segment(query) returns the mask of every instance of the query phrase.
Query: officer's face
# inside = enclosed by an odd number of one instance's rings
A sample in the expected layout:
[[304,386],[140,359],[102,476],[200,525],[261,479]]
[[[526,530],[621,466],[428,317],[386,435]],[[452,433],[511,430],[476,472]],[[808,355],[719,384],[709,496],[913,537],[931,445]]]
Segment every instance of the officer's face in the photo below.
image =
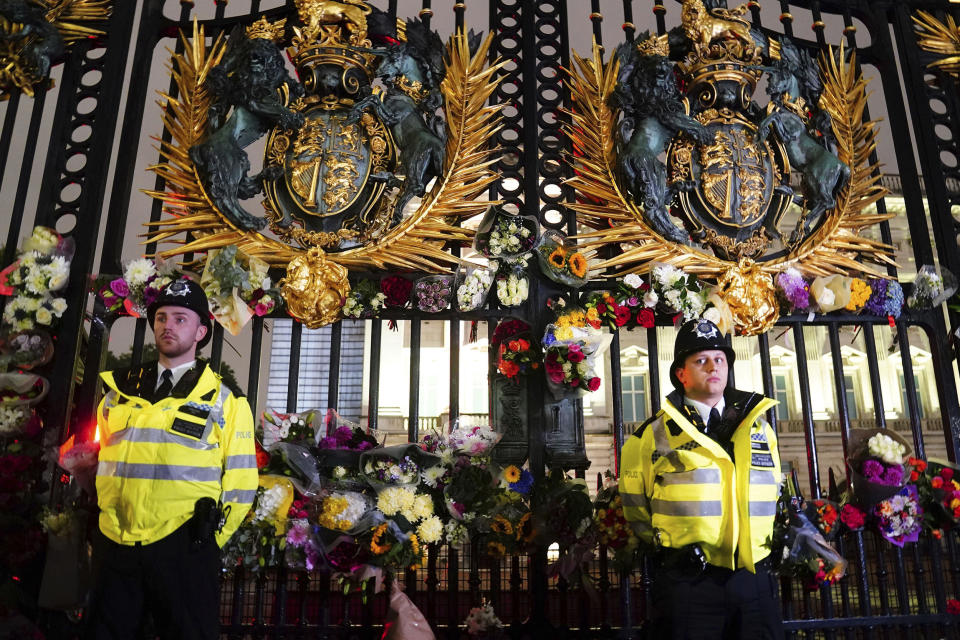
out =
[[684,362],[684,366],[676,369],[676,376],[684,388],[686,396],[698,401],[711,400],[718,400],[722,396],[727,383],[728,375],[728,364],[725,352],[720,350],[706,350],[688,356]]
[[192,310],[177,306],[163,306],[156,310],[153,327],[158,351],[168,359],[175,359],[188,353],[192,356],[195,352],[197,343],[206,335],[207,328],[201,323],[199,315]]

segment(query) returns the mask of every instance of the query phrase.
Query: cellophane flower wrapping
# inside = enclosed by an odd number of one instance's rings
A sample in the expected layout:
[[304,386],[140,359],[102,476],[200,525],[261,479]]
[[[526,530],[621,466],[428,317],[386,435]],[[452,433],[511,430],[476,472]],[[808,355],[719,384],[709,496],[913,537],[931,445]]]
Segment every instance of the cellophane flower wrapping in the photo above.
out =
[[544,233],[536,250],[537,259],[542,273],[547,277],[557,283],[572,288],[579,288],[587,283],[589,268],[587,256],[581,251],[561,233],[552,230]]
[[651,286],[658,299],[658,303],[667,313],[682,314],[684,322],[701,317],[706,307],[706,291],[701,282],[693,274],[688,274],[672,265],[658,264],[651,269]]
[[73,240],[64,238],[51,228],[38,226],[33,229],[31,236],[22,244],[16,261],[0,271],[0,295],[10,296],[3,310],[0,326],[10,332],[28,331],[39,328],[51,328],[67,309],[66,299],[55,294],[67,286],[74,249]]
[[351,289],[344,302],[342,313],[345,318],[359,319],[376,317],[384,306],[387,295],[380,291],[378,284],[369,279],[360,279]]
[[891,430],[881,429],[855,429],[850,432],[847,463],[851,471],[852,491],[854,501],[862,507],[870,507],[898,492],[909,481],[909,473],[903,463],[911,449],[902,436]]
[[465,267],[458,275],[456,291],[457,308],[461,311],[471,311],[481,308],[485,303],[494,282],[494,274],[490,269],[483,267]]
[[911,309],[925,310],[937,307],[951,297],[957,291],[957,279],[946,267],[941,267],[939,275],[934,265],[923,265],[918,271],[910,293],[906,300],[906,306]]
[[916,542],[923,525],[923,510],[919,503],[918,489],[913,485],[909,484],[900,489],[897,493],[876,505],[873,512],[876,519],[877,529],[882,537],[896,546],[903,547],[907,542]]
[[588,324],[586,320],[586,314],[581,310],[572,310],[559,316],[554,324],[547,325],[542,342],[544,353],[544,369],[548,386],[554,398],[558,400],[566,397],[578,397],[584,393],[597,390],[601,384],[596,365],[598,357],[610,343],[611,335],[602,333]]
[[537,243],[539,226],[534,216],[512,215],[490,206],[478,226],[473,248],[484,257],[500,260],[515,258],[530,252]]
[[517,307],[526,301],[529,295],[528,257],[524,256],[491,262],[491,268],[496,271],[495,282],[495,289],[498,300],[503,307]]

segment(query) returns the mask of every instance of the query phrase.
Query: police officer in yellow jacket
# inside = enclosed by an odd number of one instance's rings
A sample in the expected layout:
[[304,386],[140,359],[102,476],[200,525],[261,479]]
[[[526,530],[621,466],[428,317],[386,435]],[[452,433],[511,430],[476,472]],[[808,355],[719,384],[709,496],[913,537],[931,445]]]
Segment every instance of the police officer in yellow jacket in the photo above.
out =
[[235,389],[230,389],[206,363],[196,359],[196,351],[210,340],[211,330],[207,300],[201,287],[186,278],[170,283],[147,309],[160,360],[138,367],[101,374],[106,393],[97,412],[101,447],[96,479],[100,536],[95,545],[96,575],[87,636],[99,640],[128,640],[139,636],[147,610],[163,640],[219,639],[220,548],[240,525],[252,504],[258,484],[252,413],[245,397]]
[[680,326],[669,376],[675,388],[656,415],[645,423],[624,445],[621,458],[620,489],[626,517],[639,537],[654,546],[653,567],[651,639],[781,639],[783,634],[779,602],[765,544],[772,533],[781,477],[776,435],[762,415],[777,402],[759,394],[744,392],[727,386],[729,370],[736,356],[715,324],[706,320],[694,320]]

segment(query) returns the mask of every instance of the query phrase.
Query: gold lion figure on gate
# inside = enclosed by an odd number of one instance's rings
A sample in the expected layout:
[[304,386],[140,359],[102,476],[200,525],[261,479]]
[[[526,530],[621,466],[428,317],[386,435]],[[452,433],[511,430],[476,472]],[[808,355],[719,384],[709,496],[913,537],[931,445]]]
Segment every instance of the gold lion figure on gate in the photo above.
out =
[[347,268],[326,259],[326,254],[318,247],[314,247],[295,258],[288,264],[286,275],[280,282],[282,294],[287,304],[289,314],[309,328],[314,329],[336,321],[340,316],[340,310],[346,297],[350,291]]
[[367,28],[366,15],[371,12],[371,8],[358,0],[297,0],[299,14],[302,22],[306,25],[311,33],[318,33],[320,25],[325,25],[345,23],[350,31],[365,36]]
[[687,36],[697,45],[707,48],[713,39],[740,39],[749,44],[754,44],[749,23],[741,17],[746,14],[747,8],[745,4],[731,10],[715,9],[708,11],[702,0],[684,0],[681,12],[682,25]]

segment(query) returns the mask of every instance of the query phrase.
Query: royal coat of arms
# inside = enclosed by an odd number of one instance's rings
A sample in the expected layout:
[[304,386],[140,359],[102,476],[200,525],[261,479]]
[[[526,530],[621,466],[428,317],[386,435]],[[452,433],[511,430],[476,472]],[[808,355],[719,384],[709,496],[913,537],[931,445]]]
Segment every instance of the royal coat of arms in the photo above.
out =
[[[488,40],[459,32],[446,45],[422,20],[400,21],[360,0],[296,0],[297,16],[271,22],[264,17],[246,26],[241,25],[207,51],[202,30],[197,27],[185,54],[174,58],[174,74],[183,98],[168,101],[165,123],[174,140],[164,148],[165,161],[153,169],[166,179],[168,191],[152,194],[165,200],[172,217],[155,224],[150,237],[161,242],[188,230],[194,239],[160,253],[163,257],[236,245],[246,255],[287,269],[281,290],[291,315],[313,328],[336,320],[348,288],[348,270],[393,268],[441,272],[457,267],[457,258],[443,248],[447,242],[470,242],[472,232],[457,225],[457,219],[481,213],[489,203],[477,199],[494,179],[487,143],[497,127],[498,106],[485,104],[496,85],[493,75],[498,67],[487,62]],[[260,139],[266,141],[261,170],[253,174],[247,149]]]
[[[883,274],[857,259],[891,264],[892,247],[863,236],[861,229],[890,217],[866,211],[886,192],[876,183],[869,157],[874,145],[874,123],[862,121],[866,85],[844,48],[822,52],[819,63],[787,37],[770,38],[746,21],[747,7],[708,9],[701,0],[683,0],[680,26],[661,36],[646,34],[621,45],[606,63],[596,47],[592,61],[579,58],[569,84],[577,105],[570,134],[577,149],[577,175],[570,182],[582,196],[575,207],[581,223],[594,229],[579,235],[589,249],[615,245],[619,253],[595,266],[595,272],[620,273],[649,270],[656,262],[668,263],[716,281],[742,335],[765,331],[778,318],[772,276],[791,265],[812,276],[855,271]],[[766,104],[758,104],[756,89],[765,79]]]

